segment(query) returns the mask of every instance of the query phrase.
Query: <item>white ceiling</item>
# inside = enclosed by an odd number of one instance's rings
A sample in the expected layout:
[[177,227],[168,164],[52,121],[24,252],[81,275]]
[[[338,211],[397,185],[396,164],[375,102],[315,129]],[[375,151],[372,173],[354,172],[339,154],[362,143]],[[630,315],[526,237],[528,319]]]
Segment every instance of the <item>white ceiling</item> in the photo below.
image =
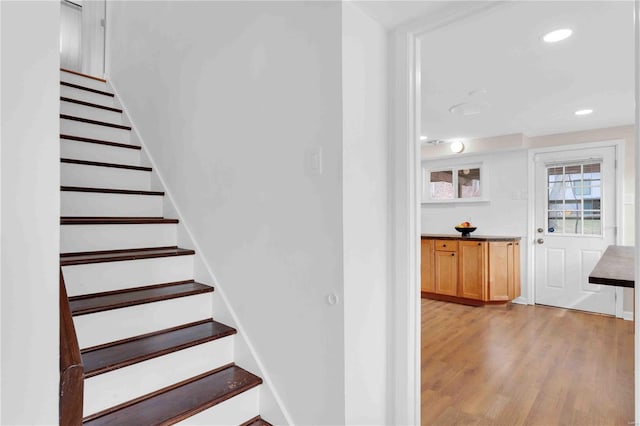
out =
[[[474,16],[428,33],[422,37],[422,133],[431,139],[476,138],[518,133],[532,136],[630,124],[634,123],[634,99],[633,2],[534,1],[530,2],[511,2],[489,9]],[[481,113],[465,116],[451,114],[447,109],[462,102],[486,103],[490,106]],[[540,38],[547,32],[559,28],[571,28],[574,36],[555,44],[543,43]],[[592,108],[593,114],[580,117],[574,116],[574,110]],[[486,89],[486,94],[468,95],[472,90]],[[396,2],[380,2],[393,9]],[[398,11],[390,21],[398,20]]]
[[374,19],[386,27],[391,29],[401,24],[423,16],[427,16],[448,6],[452,2],[448,1],[400,0],[353,0],[352,2]]

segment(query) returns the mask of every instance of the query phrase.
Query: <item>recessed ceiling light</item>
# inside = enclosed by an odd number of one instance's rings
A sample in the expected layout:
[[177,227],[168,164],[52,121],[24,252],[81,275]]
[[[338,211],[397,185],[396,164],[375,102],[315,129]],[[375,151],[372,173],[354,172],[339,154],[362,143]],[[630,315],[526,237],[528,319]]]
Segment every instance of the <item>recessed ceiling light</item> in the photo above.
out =
[[548,43],[553,43],[561,41],[568,38],[572,35],[572,29],[559,29],[550,32],[544,35],[543,40]]
[[427,136],[420,136],[420,141],[425,141],[429,138]]
[[578,110],[573,113],[577,116],[579,116],[588,115],[593,113],[593,109],[581,109],[583,110]]

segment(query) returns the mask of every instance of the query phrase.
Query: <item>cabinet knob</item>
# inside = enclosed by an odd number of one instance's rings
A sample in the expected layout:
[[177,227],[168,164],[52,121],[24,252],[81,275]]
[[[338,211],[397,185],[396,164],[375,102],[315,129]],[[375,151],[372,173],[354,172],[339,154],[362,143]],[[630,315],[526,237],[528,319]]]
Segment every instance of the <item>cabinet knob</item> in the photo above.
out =
[[443,247],[446,247],[446,244],[443,244]]
[[481,243],[477,243],[478,247],[479,246],[483,245]]
[[455,256],[455,253],[451,253],[451,256]]
[[508,243],[508,247],[509,246],[513,245],[513,243]]

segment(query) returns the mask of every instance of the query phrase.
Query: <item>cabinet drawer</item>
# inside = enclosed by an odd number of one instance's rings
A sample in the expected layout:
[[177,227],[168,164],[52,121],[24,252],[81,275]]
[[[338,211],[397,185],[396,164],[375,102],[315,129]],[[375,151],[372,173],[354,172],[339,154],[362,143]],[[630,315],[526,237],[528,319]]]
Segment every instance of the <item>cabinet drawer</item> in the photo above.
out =
[[450,240],[435,240],[435,250],[438,251],[457,251],[458,249],[458,241]]

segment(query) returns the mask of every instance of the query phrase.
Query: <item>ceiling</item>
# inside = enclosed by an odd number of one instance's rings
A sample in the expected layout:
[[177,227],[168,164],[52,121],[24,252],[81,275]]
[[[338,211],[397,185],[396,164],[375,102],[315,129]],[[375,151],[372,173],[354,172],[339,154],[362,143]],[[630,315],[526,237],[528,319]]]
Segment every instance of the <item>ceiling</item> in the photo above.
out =
[[[529,2],[507,2],[421,36],[422,132],[428,139],[468,139],[520,133],[533,136],[630,124],[634,123],[634,79],[633,2],[597,1],[533,1]],[[574,33],[569,39],[553,44],[544,43],[541,39],[544,34],[556,28],[570,28]],[[473,115],[450,114],[449,107],[466,102],[483,111]],[[577,116],[573,112],[584,108],[594,109],[593,115]],[[378,2],[380,12],[386,7],[393,9],[396,2]],[[401,9],[387,19],[391,22],[397,20],[406,9]]]
[[353,0],[352,3],[356,5],[367,14],[384,26],[391,29],[411,20],[432,14],[445,8],[452,2],[448,1],[432,1],[414,0],[410,1],[400,0]]

